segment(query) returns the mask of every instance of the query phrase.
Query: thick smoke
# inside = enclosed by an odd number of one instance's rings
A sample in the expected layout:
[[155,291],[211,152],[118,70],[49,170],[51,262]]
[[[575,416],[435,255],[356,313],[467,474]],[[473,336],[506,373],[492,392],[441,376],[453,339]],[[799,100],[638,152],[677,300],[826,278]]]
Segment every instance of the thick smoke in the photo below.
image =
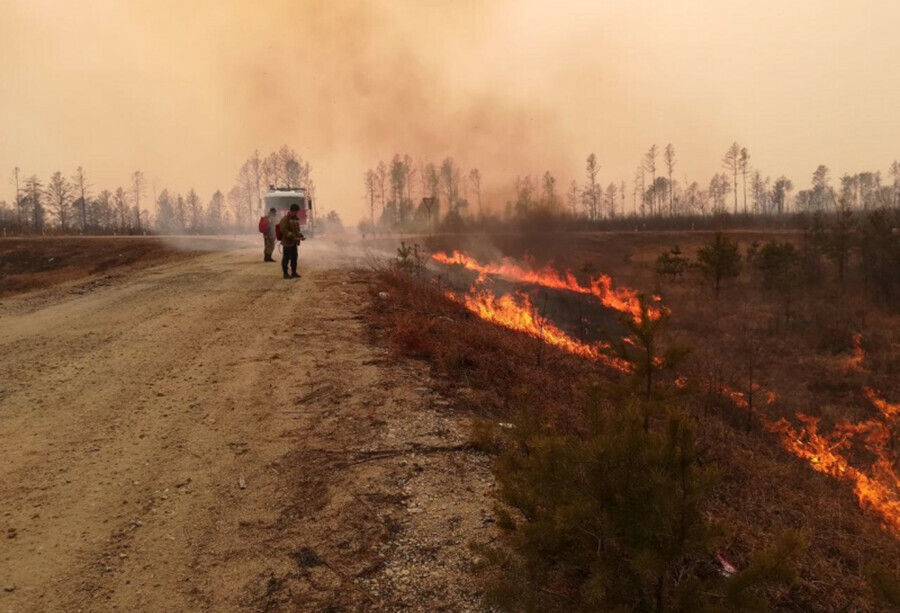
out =
[[[47,0],[4,0],[0,31],[4,76],[0,83],[1,170],[17,166],[43,177],[83,165],[96,186],[116,188],[138,167],[159,187],[183,192],[193,187],[205,198],[216,188],[227,190],[238,167],[255,148],[265,153],[287,143],[313,164],[321,206],[337,209],[351,223],[363,212],[361,173],[397,152],[410,154],[416,161],[435,161],[451,156],[464,168],[479,167],[487,194],[510,188],[516,175],[555,173],[560,188],[581,175],[585,156],[594,150],[602,164],[601,181],[629,181],[649,145],[674,143],[679,156],[676,178],[707,181],[731,141],[741,141],[765,173],[790,175],[800,185],[820,162],[839,172],[885,167],[897,154],[889,149],[900,137],[900,124],[891,120],[900,87],[900,73],[882,69],[898,48],[888,25],[900,18],[898,4],[872,0],[855,12],[808,0],[787,4],[770,0],[754,4],[693,0],[671,3],[634,1],[464,0],[431,3],[417,0],[269,0],[253,3],[236,0],[51,2]],[[872,87],[845,88],[849,79]]]

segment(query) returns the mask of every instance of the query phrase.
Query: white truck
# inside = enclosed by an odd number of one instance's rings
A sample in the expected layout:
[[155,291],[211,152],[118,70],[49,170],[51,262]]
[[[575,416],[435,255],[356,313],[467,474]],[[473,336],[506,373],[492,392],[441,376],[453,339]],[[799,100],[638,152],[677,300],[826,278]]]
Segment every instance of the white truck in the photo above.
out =
[[277,221],[288,213],[292,204],[297,204],[300,208],[298,215],[301,231],[306,238],[313,238],[315,231],[315,226],[312,199],[308,196],[307,189],[300,187],[276,187],[270,185],[265,197],[265,208],[261,215],[266,214],[272,208],[277,210]]

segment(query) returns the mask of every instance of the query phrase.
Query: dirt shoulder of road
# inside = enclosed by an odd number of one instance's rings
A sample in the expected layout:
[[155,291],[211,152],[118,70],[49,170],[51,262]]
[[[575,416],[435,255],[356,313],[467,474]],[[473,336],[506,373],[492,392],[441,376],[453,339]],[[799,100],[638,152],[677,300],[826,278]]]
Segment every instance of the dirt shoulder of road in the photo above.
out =
[[236,239],[209,237],[177,237],[169,238],[147,237],[25,237],[0,239],[0,298],[92,278],[138,271],[150,266],[191,257],[218,249],[234,248],[242,243]]
[[469,544],[493,539],[491,459],[469,447],[469,417],[441,392],[423,363],[396,359],[374,342],[368,318],[371,276],[347,259],[348,247],[316,241],[301,248],[301,280],[283,280],[277,264],[263,264],[255,247],[176,258],[73,291],[52,289],[6,298],[0,305],[0,498],[4,501],[0,522],[0,609],[20,611],[399,611],[482,611],[479,590],[469,571],[474,555]]

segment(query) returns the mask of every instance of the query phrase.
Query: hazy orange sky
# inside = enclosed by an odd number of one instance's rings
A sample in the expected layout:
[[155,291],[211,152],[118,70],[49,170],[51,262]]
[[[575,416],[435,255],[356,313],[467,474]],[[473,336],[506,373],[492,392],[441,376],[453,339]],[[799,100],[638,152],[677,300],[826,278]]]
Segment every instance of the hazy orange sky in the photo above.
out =
[[[0,172],[7,177],[15,166],[46,179],[56,169],[69,175],[82,164],[96,188],[127,185],[130,172],[141,168],[158,189],[197,190],[205,200],[217,187],[227,192],[242,161],[256,148],[265,153],[287,142],[312,163],[321,208],[338,210],[347,222],[355,222],[363,212],[362,174],[397,151],[434,162],[451,155],[465,167],[479,166],[487,184],[510,187],[517,174],[554,172],[563,188],[573,177],[581,181],[584,158],[593,151],[602,163],[601,181],[629,181],[648,146],[672,142],[677,152],[676,178],[707,182],[733,140],[749,148],[752,164],[768,175],[786,174],[803,188],[818,163],[828,164],[835,179],[842,173],[886,169],[900,154],[900,34],[900,3],[887,0],[743,0],[257,0],[0,0]],[[13,200],[11,187],[0,198]]]

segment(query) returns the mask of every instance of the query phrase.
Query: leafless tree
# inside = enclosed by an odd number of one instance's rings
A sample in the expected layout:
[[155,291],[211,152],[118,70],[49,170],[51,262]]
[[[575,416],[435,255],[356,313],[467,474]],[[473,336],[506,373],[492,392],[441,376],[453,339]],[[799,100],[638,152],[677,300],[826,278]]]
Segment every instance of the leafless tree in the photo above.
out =
[[[176,222],[181,232],[187,231],[188,223],[188,210],[185,199],[181,194],[176,194],[174,202],[174,210]],[[240,224],[240,217],[236,216],[235,221],[236,224]],[[242,197],[246,200],[246,190]]]
[[521,217],[531,211],[533,207],[535,190],[535,183],[530,175],[525,175],[524,177],[520,176],[515,179],[515,191],[516,195],[515,210],[517,214]]
[[591,221],[598,219],[600,194],[601,189],[598,183],[598,175],[600,166],[594,153],[592,153],[587,157],[586,164],[587,185],[585,187],[584,198],[588,211],[588,216]]
[[14,167],[12,176],[9,182],[15,186],[15,199],[14,199],[17,217],[17,221],[20,229],[23,227],[22,213],[20,179],[20,167]]
[[606,189],[604,202],[608,217],[611,219],[615,218],[616,211],[615,211],[617,195],[617,187],[615,183],[611,182]]
[[813,186],[809,196],[809,208],[813,210],[829,210],[835,205],[836,201],[834,191],[830,184],[829,170],[827,166],[823,165],[819,165],[813,174],[812,184]]
[[558,202],[556,191],[556,178],[548,171],[546,171],[542,179],[542,198],[544,205],[552,211],[553,211],[557,208]]
[[302,183],[301,178],[303,166],[299,160],[295,158],[290,159],[286,159],[284,163],[284,171],[287,181],[287,187],[293,188],[300,187]]
[[794,188],[792,181],[786,177],[782,175],[774,182],[772,193],[773,203],[779,215],[787,212],[788,195]]
[[668,199],[669,215],[673,217],[674,211],[673,196],[674,192],[673,172],[675,164],[675,151],[673,145],[669,142],[664,151],[664,159],[667,169],[669,182],[668,187]]
[[750,155],[746,147],[742,147],[740,152],[739,159],[740,171],[742,175],[743,205],[743,211],[745,215],[747,212],[747,208],[746,185],[747,173],[749,169],[749,165]]
[[140,201],[145,189],[146,183],[143,172],[137,169],[132,175],[132,196],[134,200],[136,227],[138,232],[142,231],[141,222],[141,214]]
[[478,208],[479,217],[483,216],[482,202],[481,197],[481,176],[478,168],[472,168],[469,173],[468,177],[476,196]]
[[255,187],[255,193],[257,201],[257,206],[258,210],[262,210],[263,206],[261,191],[262,185],[264,178],[264,165],[257,148],[249,159],[248,170],[252,181]]
[[435,165],[431,163],[428,163],[425,169],[425,186],[428,197],[437,199],[439,197],[440,187],[440,175]]
[[[239,185],[235,185],[229,192],[227,196],[227,201],[230,209],[234,224],[239,224],[244,215],[246,196],[245,198],[246,191]],[[179,196],[174,205],[176,222],[179,219],[178,202]],[[183,215],[183,210],[181,214]]]
[[364,178],[366,191],[366,196],[369,203],[370,213],[370,221],[374,231],[375,223],[374,214],[377,186],[377,180],[375,172],[373,170],[369,169],[366,173]]
[[81,223],[81,228],[83,232],[88,228],[87,212],[87,200],[91,185],[87,180],[85,172],[81,166],[78,166],[72,178],[72,182],[75,192],[79,196],[78,200],[80,205],[82,218]]
[[639,195],[641,201],[640,208],[640,215],[644,217],[645,211],[645,187],[644,183],[645,179],[645,173],[643,165],[641,165],[635,170],[633,197],[633,210],[636,216],[638,212],[637,201]]
[[62,231],[66,232],[68,228],[68,213],[70,206],[70,200],[72,193],[72,187],[61,173],[57,170],[51,177],[47,187],[47,194],[50,205],[58,220]]
[[294,149],[284,145],[278,151],[276,155],[279,170],[279,174],[285,181],[285,187],[301,187],[301,173],[303,166],[302,160]]
[[[254,195],[258,195],[258,190],[254,180],[254,174],[251,161],[247,160],[240,168],[237,177],[237,186],[240,190],[242,197],[243,207],[247,214],[248,223],[252,223],[254,216]],[[236,217],[235,222],[238,223],[242,215]]]
[[311,177],[312,170],[311,165],[308,161],[304,161],[300,171],[301,176],[300,181],[300,186],[306,188],[306,189],[311,198],[315,191],[315,185]]
[[156,199],[157,214],[155,220],[155,224],[158,232],[162,234],[172,234],[174,225],[174,211],[169,193],[167,189],[163,189],[158,195]]
[[283,182],[283,176],[281,172],[281,164],[279,156],[277,152],[271,152],[262,163],[262,169],[267,188],[272,186],[279,187]]
[[206,225],[211,232],[218,232],[224,227],[225,205],[225,198],[221,191],[217,190],[212,196],[207,206]]
[[893,179],[892,200],[892,204],[895,208],[900,202],[900,163],[896,159],[890,167],[890,173]]
[[[643,169],[646,171],[651,173],[651,186],[656,186],[656,169],[657,171],[656,159],[658,151],[657,145],[654,143],[645,155],[643,163]],[[655,194],[651,194],[650,207],[650,216],[654,215],[655,205],[657,204],[655,201]]]
[[383,217],[386,204],[386,195],[388,171],[387,167],[383,161],[380,161],[375,170],[376,176],[376,186],[381,204],[382,214]]
[[119,232],[124,232],[126,228],[126,214],[128,206],[128,195],[120,185],[113,194],[113,206],[118,216],[118,220],[117,224]]
[[720,173],[716,173],[712,178],[709,185],[708,193],[713,202],[713,213],[720,213],[724,211],[725,207],[726,196],[730,187],[728,174]]
[[95,212],[93,216],[96,224],[108,229],[112,229],[115,225],[115,216],[114,211],[111,205],[112,195],[108,189],[101,190],[94,202]]
[[580,193],[578,185],[576,181],[572,179],[569,189],[567,193],[567,201],[570,208],[573,217],[577,217],[577,207]]
[[190,217],[190,230],[197,233],[202,226],[203,212],[202,203],[198,195],[194,189],[190,189],[185,199],[187,210]]
[[36,232],[43,232],[43,226],[44,222],[42,201],[43,187],[37,175],[32,175],[25,179],[25,189],[31,201],[30,205],[32,209],[32,221]]
[[686,187],[683,198],[684,206],[689,214],[698,211],[702,215],[706,215],[707,201],[707,197],[702,191],[697,182],[693,182]]
[[405,196],[406,192],[406,183],[409,174],[404,161],[399,154],[395,154],[392,160],[389,171],[390,177],[391,200],[394,208],[395,222],[401,225],[405,224],[407,208]]
[[460,170],[456,165],[451,157],[446,157],[442,163],[440,169],[440,173],[441,183],[448,202],[448,212],[457,210],[459,203]]
[[754,171],[751,177],[751,193],[753,201],[753,212],[761,214],[770,214],[772,211],[771,203],[770,180],[767,176],[764,180],[759,171]]
[[741,168],[741,148],[736,141],[727,151],[722,161],[723,167],[729,170],[732,175],[732,181],[734,192],[734,214],[736,214],[738,205],[737,184],[737,176]]

